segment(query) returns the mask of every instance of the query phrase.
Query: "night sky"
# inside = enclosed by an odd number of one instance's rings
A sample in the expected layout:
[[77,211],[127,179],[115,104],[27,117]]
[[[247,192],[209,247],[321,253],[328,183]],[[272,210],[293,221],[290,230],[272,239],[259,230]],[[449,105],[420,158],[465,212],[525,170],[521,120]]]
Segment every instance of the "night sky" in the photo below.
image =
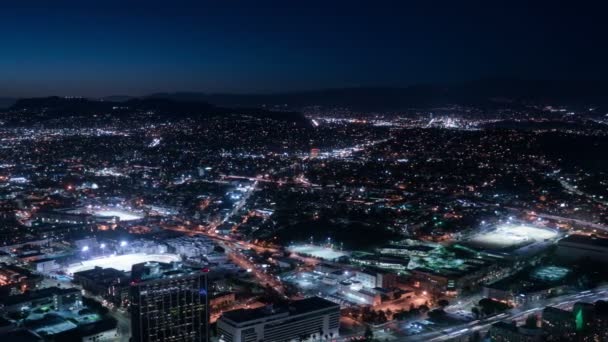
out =
[[117,1],[46,1],[4,1],[0,6],[0,96],[78,95],[82,96],[137,95],[163,91],[243,92],[275,92],[351,86],[404,86],[421,83],[451,83],[498,76],[534,79],[608,79],[608,21],[604,2],[520,1],[347,1],[260,1],[256,0],[142,1],[127,0]]

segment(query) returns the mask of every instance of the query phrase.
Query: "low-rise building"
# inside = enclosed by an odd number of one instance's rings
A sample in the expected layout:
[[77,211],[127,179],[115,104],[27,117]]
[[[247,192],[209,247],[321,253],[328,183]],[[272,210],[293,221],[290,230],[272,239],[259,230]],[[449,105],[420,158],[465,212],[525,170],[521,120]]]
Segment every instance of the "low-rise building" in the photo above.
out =
[[376,306],[381,304],[381,294],[373,289],[358,289],[351,287],[342,287],[340,292],[343,296],[343,298],[349,302],[353,303],[357,305],[363,305]]
[[377,287],[389,289],[395,287],[397,282],[397,275],[393,273],[388,272],[381,270],[371,269],[367,269],[369,270],[357,271],[355,273],[355,280],[359,281],[364,287],[372,289]]
[[588,259],[605,263],[608,263],[608,239],[581,235],[570,235],[558,241],[556,253],[558,257],[573,261],[584,259]]
[[352,257],[351,260],[355,263],[366,266],[370,266],[394,271],[403,271],[407,270],[409,262],[409,258],[405,256],[394,256],[372,255],[366,255],[364,256],[356,257]]
[[212,253],[215,246],[215,243],[210,239],[206,237],[200,236],[194,237],[180,237],[168,240],[164,242],[168,245],[171,252],[177,254],[190,258],[199,257],[207,255]]
[[542,328],[547,334],[547,339],[550,341],[560,341],[564,339],[574,339],[576,335],[576,331],[575,318],[572,312],[553,307],[547,307],[543,310],[542,317]]
[[543,330],[536,328],[522,328],[513,323],[497,322],[492,325],[488,333],[490,340],[494,342],[536,342],[545,341],[545,334]]
[[81,292],[77,289],[74,288],[62,289],[55,287],[50,287],[44,289],[33,291],[29,291],[19,295],[0,297],[0,311],[8,313],[18,312],[24,309],[30,309],[32,310],[41,307],[49,307],[55,310],[61,310],[80,307],[82,304],[82,299]]
[[108,342],[117,341],[119,337],[116,320],[112,318],[107,318],[102,320],[86,324],[80,325],[76,328],[54,335],[55,341],[69,341],[92,342]]
[[6,292],[14,293],[23,292],[30,289],[35,289],[38,284],[42,279],[41,275],[37,275],[24,268],[6,263],[0,263],[0,287],[9,291]]
[[218,335],[221,341],[226,342],[281,341],[300,341],[308,339],[337,338],[339,334],[340,306],[334,303],[318,297],[312,297],[306,299],[295,301],[284,307],[276,308],[272,306],[254,309],[242,309],[226,312],[219,319],[217,325]]
[[40,259],[34,260],[30,262],[36,271],[40,273],[48,273],[57,270],[59,267],[59,265],[54,258],[42,258],[44,259]]
[[120,304],[126,299],[128,299],[130,277],[124,272],[111,268],[106,268],[96,267],[92,269],[74,273],[73,277],[75,283],[79,284],[86,290],[93,294],[104,298],[116,304]]

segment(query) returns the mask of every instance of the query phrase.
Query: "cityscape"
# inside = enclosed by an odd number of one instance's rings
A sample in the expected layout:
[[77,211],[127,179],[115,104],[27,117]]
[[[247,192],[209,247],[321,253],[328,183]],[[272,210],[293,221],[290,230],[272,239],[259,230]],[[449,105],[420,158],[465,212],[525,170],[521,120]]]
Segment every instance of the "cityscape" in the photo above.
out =
[[[30,49],[8,38],[9,52],[0,61],[0,117],[0,341],[164,342],[177,341],[251,342],[440,341],[475,342],[608,341],[608,87],[605,60],[608,50],[569,52],[546,63],[557,52],[531,38],[520,38],[521,52],[537,52],[541,60],[512,65],[495,56],[504,52],[450,19],[436,28],[417,27],[416,33],[395,23],[444,18],[423,5],[387,4],[328,4],[209,4],[195,1],[178,4],[66,3],[51,5],[42,2],[34,9],[7,4],[0,24],[5,32],[16,16],[32,25],[11,32],[40,48],[40,54],[15,64]],[[451,5],[438,12],[468,15],[475,29],[518,41],[519,28],[505,33],[498,22],[517,17],[533,37],[549,27],[561,32],[554,19],[577,12],[579,25],[558,43],[593,44],[599,37],[586,30],[600,11],[580,7]],[[331,60],[351,53],[341,39],[346,37],[379,49],[377,53],[395,53],[388,41],[433,37],[452,26],[464,45],[477,43],[486,48],[490,69],[452,60],[405,59],[388,73],[382,63],[396,63],[368,51],[348,62]],[[305,51],[326,57],[302,61],[283,45],[285,37]],[[442,74],[423,76],[415,68],[438,68],[446,62]],[[340,72],[344,62],[361,71],[347,77]],[[189,44],[191,38],[218,51],[208,52]],[[568,60],[582,64],[589,63],[567,72]],[[140,31],[156,35],[154,41],[137,36]],[[420,44],[429,56],[440,50]],[[90,50],[91,39],[97,40],[99,50]],[[251,50],[232,47],[238,41]],[[135,59],[126,63],[124,50]]]

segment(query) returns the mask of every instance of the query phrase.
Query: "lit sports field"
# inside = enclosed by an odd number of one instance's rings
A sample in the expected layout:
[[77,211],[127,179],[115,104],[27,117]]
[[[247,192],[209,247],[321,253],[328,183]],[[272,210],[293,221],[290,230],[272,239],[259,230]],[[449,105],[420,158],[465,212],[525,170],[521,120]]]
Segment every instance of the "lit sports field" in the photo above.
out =
[[517,247],[553,239],[558,237],[558,232],[552,229],[536,227],[527,225],[511,224],[502,224],[491,230],[480,232],[471,237],[467,242],[473,245],[484,248],[497,249],[505,249]]
[[326,247],[310,245],[293,245],[287,248],[291,252],[299,254],[312,256],[318,258],[326,260],[333,260],[347,255],[347,253],[330,248]]
[[104,209],[93,211],[93,215],[100,217],[111,217],[115,216],[119,218],[120,221],[130,221],[142,219],[144,215],[140,215],[137,213],[124,210]]
[[101,258],[93,259],[70,265],[65,271],[70,275],[76,272],[93,269],[97,266],[104,268],[113,268],[122,271],[131,271],[132,265],[145,262],[154,261],[167,263],[173,261],[180,261],[180,256],[173,254],[148,254],[139,253],[135,254],[131,254],[111,256]]
[[127,209],[111,207],[102,206],[100,207],[83,207],[75,209],[68,211],[68,213],[77,214],[89,214],[94,216],[107,218],[114,217],[118,217],[120,221],[128,221],[139,220],[143,218],[144,214],[136,211],[132,211]]

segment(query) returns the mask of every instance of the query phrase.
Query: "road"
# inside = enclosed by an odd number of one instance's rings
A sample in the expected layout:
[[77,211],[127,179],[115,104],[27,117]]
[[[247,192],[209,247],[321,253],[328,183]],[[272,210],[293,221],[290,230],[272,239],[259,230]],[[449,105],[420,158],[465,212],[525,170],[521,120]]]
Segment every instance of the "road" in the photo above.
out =
[[594,302],[598,300],[604,300],[608,299],[608,286],[603,286],[592,290],[576,294],[572,294],[551,298],[515,308],[499,315],[486,318],[448,327],[440,327],[433,331],[416,335],[407,336],[407,341],[444,341],[460,337],[466,336],[475,332],[475,331],[484,332],[488,330],[492,324],[501,321],[521,321],[531,314],[540,314],[546,306],[553,306],[565,309],[571,308],[574,303],[579,301],[590,302]]
[[229,251],[228,254],[230,258],[235,264],[253,274],[259,283],[264,286],[269,286],[279,293],[284,294],[285,290],[282,283],[272,275],[265,273],[261,270],[253,263],[248,260],[245,256],[241,255],[238,251],[233,248],[229,247],[225,245],[224,247]]
[[117,341],[124,342],[128,342],[130,338],[131,334],[131,325],[130,318],[128,313],[123,313],[113,309],[109,309],[109,315],[113,317],[117,322],[117,326],[118,334]]

